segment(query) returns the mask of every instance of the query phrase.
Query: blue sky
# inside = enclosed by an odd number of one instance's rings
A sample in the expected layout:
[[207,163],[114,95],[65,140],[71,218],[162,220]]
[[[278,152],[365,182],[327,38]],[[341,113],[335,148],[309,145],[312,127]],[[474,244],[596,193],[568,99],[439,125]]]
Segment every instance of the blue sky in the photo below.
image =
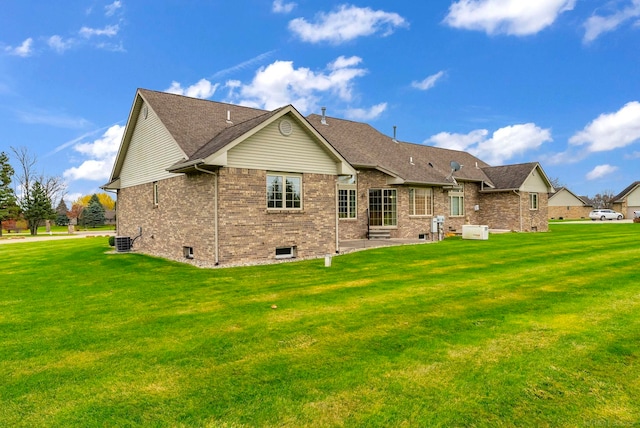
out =
[[26,147],[38,157],[38,166],[45,174],[65,177],[68,201],[95,192],[107,181],[137,87],[269,109],[292,103],[302,114],[318,113],[326,105],[328,115],[366,122],[390,136],[395,125],[399,140],[469,151],[492,165],[539,161],[549,175],[582,196],[609,190],[616,194],[640,176],[640,0],[515,0],[379,1],[243,0],[231,1],[167,0],[95,0],[56,2],[25,0],[5,0],[0,15],[0,151],[9,152],[9,146]]

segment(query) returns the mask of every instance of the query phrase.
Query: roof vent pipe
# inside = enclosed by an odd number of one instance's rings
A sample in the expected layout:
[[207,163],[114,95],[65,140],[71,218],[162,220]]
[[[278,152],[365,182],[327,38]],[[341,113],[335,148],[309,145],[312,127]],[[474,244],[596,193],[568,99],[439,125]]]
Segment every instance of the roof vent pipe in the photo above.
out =
[[322,111],[321,124],[325,125],[327,124],[326,117],[326,107],[322,107],[321,109]]
[[232,123],[231,118],[231,114],[230,110],[227,110],[227,116],[226,121],[229,125],[230,124]]
[[392,141],[396,143],[398,142],[396,138],[397,128],[397,127],[395,124],[393,127],[393,139]]

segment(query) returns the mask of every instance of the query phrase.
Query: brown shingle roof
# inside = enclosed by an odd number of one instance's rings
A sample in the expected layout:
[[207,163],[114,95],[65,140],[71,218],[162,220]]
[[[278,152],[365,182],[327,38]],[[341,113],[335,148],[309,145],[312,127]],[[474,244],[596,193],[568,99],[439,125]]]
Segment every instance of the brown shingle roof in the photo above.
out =
[[497,190],[506,190],[519,189],[536,166],[539,164],[533,161],[532,163],[527,163],[483,168],[483,171],[495,186]]
[[640,181],[635,181],[621,192],[613,198],[614,202],[616,202],[621,203],[626,196],[638,186],[640,186]]
[[[325,118],[328,124],[322,124],[320,115],[312,114],[305,119],[352,165],[362,168],[377,168],[398,177],[407,183],[450,184],[451,162],[455,161],[464,167],[453,174],[456,180],[484,182],[498,190],[519,188],[538,163],[532,163],[493,167],[466,152],[396,141],[367,124],[329,117]],[[139,93],[150,106],[188,157],[183,163],[206,158],[272,117],[287,106],[271,111],[263,110],[143,89],[139,89]],[[231,120],[227,121],[228,113]]]
[[270,118],[277,114],[282,108],[269,112],[265,112],[261,115],[224,129],[196,152],[192,156],[193,159],[203,159],[215,153],[236,139]]
[[[143,89],[139,89],[139,92],[157,115],[183,151],[190,158],[213,138],[225,129],[267,113],[263,110],[205,100]],[[227,123],[227,112],[230,113],[231,123]]]
[[451,161],[459,162],[464,167],[454,174],[455,179],[474,181],[489,181],[481,168],[489,166],[484,162],[466,152],[404,142],[395,142],[392,138],[381,133],[374,128],[367,124],[329,117],[326,118],[326,125],[321,123],[322,116],[313,114],[306,118],[316,130],[354,166],[361,167],[379,168],[397,175],[405,181],[411,183],[452,184],[447,179],[451,172]]

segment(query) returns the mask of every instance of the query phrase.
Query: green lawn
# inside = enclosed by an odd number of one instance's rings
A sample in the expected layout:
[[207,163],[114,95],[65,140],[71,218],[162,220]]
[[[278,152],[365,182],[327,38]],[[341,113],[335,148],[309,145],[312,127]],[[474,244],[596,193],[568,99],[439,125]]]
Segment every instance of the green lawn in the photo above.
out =
[[206,270],[136,254],[110,254],[106,237],[0,245],[0,426],[16,427],[167,426],[229,427],[370,426],[637,426],[640,422],[640,224],[559,224],[553,224],[550,233],[491,235],[489,241],[464,241],[455,237],[436,244],[376,249],[335,257],[331,268],[324,268],[324,259],[267,266]]

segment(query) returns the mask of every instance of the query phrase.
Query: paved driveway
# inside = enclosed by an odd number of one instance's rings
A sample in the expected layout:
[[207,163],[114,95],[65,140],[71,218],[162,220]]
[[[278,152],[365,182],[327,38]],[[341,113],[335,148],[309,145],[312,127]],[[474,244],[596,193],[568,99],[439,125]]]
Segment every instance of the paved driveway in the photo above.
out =
[[11,234],[3,234],[2,238],[0,238],[0,245],[5,244],[13,244],[43,241],[67,239],[73,239],[89,237],[106,237],[115,235],[115,231],[108,231],[86,232],[82,231],[71,234],[54,234],[50,235],[46,234],[42,234],[35,236],[11,236]]

